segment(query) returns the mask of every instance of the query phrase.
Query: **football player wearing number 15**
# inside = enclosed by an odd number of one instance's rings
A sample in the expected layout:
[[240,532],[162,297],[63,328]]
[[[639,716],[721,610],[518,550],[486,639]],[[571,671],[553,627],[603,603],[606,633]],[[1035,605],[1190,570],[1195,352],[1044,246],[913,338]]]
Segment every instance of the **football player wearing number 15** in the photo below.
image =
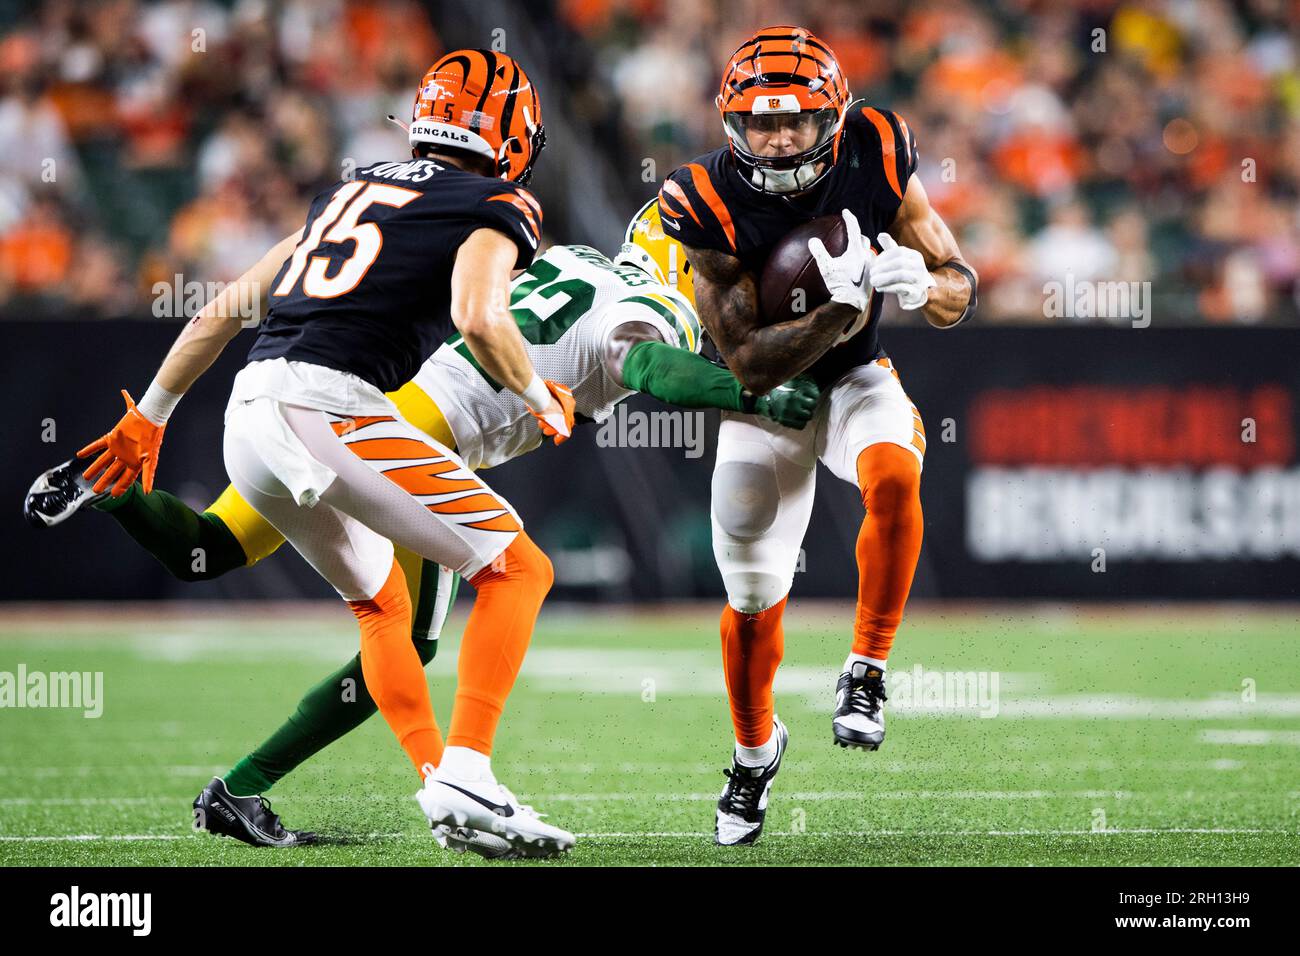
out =
[[[539,373],[571,388],[580,420],[603,421],[621,400],[639,391],[679,406],[748,411],[790,428],[802,428],[816,411],[820,391],[811,378],[802,378],[759,398],[745,391],[732,374],[700,356],[701,337],[688,265],[678,243],[663,234],[656,201],[651,200],[630,220],[622,247],[613,262],[589,246],[554,246],[511,283],[511,312],[523,335],[529,357]],[[229,487],[200,515],[161,488],[145,494],[137,484],[119,499],[95,494],[72,462],[42,474],[27,501],[28,518],[38,527],[53,526],[88,504],[109,515],[181,580],[209,580],[258,561],[281,546],[285,538]],[[315,834],[285,829],[262,795],[297,766],[365,721],[375,710],[358,656],[308,690],[289,719],[222,777],[214,778],[195,803],[208,829],[261,846],[289,847],[313,841]],[[456,451],[470,468],[490,467],[537,449],[542,440],[521,400],[484,373],[459,335],[453,335],[420,369],[413,380],[389,395],[404,418],[427,435]],[[459,580],[448,570],[397,547],[415,611],[411,640],[425,665],[431,661]],[[514,855],[509,845],[488,833],[442,826],[434,834],[442,845],[491,857]],[[355,687],[355,700],[343,700],[339,687]],[[200,570],[194,564],[196,549],[205,556]],[[220,805],[237,814],[232,821],[221,813]]]
[[[424,781],[417,798],[432,827],[465,825],[492,832],[522,852],[547,856],[573,847],[573,835],[540,819],[497,782],[490,765],[493,739],[554,574],[549,561],[524,530],[517,514],[448,448],[408,423],[385,393],[401,387],[455,328],[482,369],[521,399],[535,424],[558,443],[570,436],[574,400],[568,389],[538,376],[507,306],[511,271],[530,266],[540,238],[540,205],[523,187],[544,144],[539,97],[522,68],[506,55],[484,50],[456,50],[432,65],[416,94],[409,134],[414,160],[372,166],[316,196],[301,234],[288,237],[196,316],[180,334],[144,397],[105,435],[78,455],[100,454],[85,472],[96,490],[124,494],[138,476],[149,493],[167,420],[176,404],[241,328],[226,301],[241,288],[269,292],[270,306],[244,368],[236,377],[226,414],[224,458],[232,483],[244,500],[286,538],[349,604],[360,626],[361,663],[370,694]],[[457,691],[446,746],[434,717],[420,659],[411,643],[412,607],[393,543],[462,574],[478,591],[460,649]]]

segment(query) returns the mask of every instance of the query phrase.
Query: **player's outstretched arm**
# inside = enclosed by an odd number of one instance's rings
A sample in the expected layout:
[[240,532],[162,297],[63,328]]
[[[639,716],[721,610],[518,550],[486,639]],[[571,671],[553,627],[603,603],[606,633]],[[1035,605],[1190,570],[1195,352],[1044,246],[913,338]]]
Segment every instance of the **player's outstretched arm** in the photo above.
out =
[[538,420],[543,432],[561,444],[571,433],[574,421],[574,402],[570,390],[556,383],[545,382],[537,375],[527,354],[523,337],[509,311],[509,284],[511,272],[518,255],[518,248],[512,240],[495,229],[485,227],[473,231],[458,249],[451,279],[451,317],[471,353],[486,373],[522,398]]
[[731,372],[714,364],[702,356],[648,337],[633,345],[617,370],[616,380],[628,388],[654,397],[668,404],[686,408],[715,408],[759,415],[790,428],[802,429],[815,413],[820,395],[819,388],[811,378],[804,376],[780,386],[763,396],[757,396],[747,390]]
[[964,259],[950,229],[929,203],[928,196],[918,177],[912,174],[895,219],[888,232],[877,238],[883,249],[871,266],[871,284],[877,291],[898,293],[903,308],[920,308],[927,321],[937,328],[951,328],[975,310],[978,276]]
[[234,283],[226,287],[200,310],[182,331],[168,353],[155,379],[155,384],[178,397],[184,394],[212,364],[232,338],[249,322],[241,314],[241,303],[254,302],[258,303],[257,318],[261,317],[274,278],[299,241],[301,233],[294,233],[280,241]]
[[95,481],[94,490],[100,492],[110,488],[114,498],[123,495],[139,475],[145,492],[151,492],[160,447],[167,420],[183,395],[209,367],[242,326],[241,302],[257,301],[259,316],[274,277],[299,240],[299,233],[284,238],[235,282],[209,301],[179,334],[138,407],[124,389],[127,412],[112,430],[77,453],[80,458],[99,453],[83,476]]
[[857,313],[852,307],[836,302],[829,302],[799,318],[761,327],[758,312],[758,295],[754,276],[735,258],[720,251],[686,247],[687,256],[694,270],[695,296],[701,322],[706,327],[729,367],[743,386],[756,395],[763,395],[805,370],[827,350]]

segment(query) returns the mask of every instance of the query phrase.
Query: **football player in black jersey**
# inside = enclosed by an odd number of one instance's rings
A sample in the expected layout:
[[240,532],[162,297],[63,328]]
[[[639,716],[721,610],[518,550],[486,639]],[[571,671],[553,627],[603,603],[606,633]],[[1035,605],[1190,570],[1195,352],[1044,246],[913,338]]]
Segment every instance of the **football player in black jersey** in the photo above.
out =
[[[775,714],[771,686],[782,655],[782,614],[812,507],[816,461],[859,488],[867,511],[857,541],[859,584],[853,642],[838,681],[832,733],[837,744],[875,750],[884,738],[884,672],[920,551],[922,528],[919,486],[925,443],[923,424],[878,341],[877,328],[885,294],[896,295],[903,309],[918,309],[935,328],[951,328],[975,310],[976,278],[915,174],[918,161],[915,137],[901,115],[853,102],[831,49],[804,28],[778,25],[760,30],[738,48],[726,66],[717,102],[729,144],[675,170],[660,188],[659,204],[665,226],[684,246],[693,274],[700,318],[729,367],[751,393],[760,394],[806,370],[823,392],[822,408],[811,426],[799,432],[743,414],[724,412],[713,480],[712,509],[714,550],[729,598],[721,620],[724,666],[736,736],[733,764],[716,813],[716,839],[723,844],[751,843],[759,836],[770,788],[786,747],[787,731]],[[826,214],[842,214],[850,239],[845,253],[833,258],[816,238],[808,244],[833,300],[798,318],[767,325],[758,313],[757,280],[770,249],[792,229]]]
[[[425,783],[417,797],[432,827],[471,827],[495,833],[525,855],[550,855],[572,847],[573,835],[542,821],[494,779],[489,758],[497,725],[553,576],[550,562],[523,530],[517,514],[449,449],[407,423],[385,393],[404,384],[455,328],[485,372],[523,398],[544,433],[563,442],[573,425],[573,398],[566,388],[538,378],[507,305],[511,272],[529,266],[541,236],[541,206],[524,188],[544,141],[538,95],[522,69],[509,56],[485,50],[458,50],[445,55],[426,73],[416,97],[409,133],[413,159],[372,165],[315,198],[302,231],[281,241],[235,284],[209,303],[182,331],[142,400],[110,432],[78,454],[99,454],[84,476],[120,496],[139,475],[146,493],[151,489],[164,428],[175,405],[239,330],[239,292],[269,293],[270,304],[245,367],[236,378],[226,416],[225,460],[233,485],[337,590],[359,619],[364,683]],[[456,698],[446,747],[436,724],[420,659],[410,640],[412,609],[393,543],[461,573],[479,592],[461,643]],[[257,811],[222,793],[196,807],[201,823],[216,827],[235,814]]]

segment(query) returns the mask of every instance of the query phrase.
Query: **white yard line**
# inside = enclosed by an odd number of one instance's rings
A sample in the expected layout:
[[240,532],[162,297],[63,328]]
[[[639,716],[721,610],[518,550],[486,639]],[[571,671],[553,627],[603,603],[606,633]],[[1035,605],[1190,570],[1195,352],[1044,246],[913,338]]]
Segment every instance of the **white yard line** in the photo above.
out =
[[[885,836],[918,838],[937,837],[1019,837],[1173,835],[1184,834],[1209,835],[1296,834],[1298,831],[1279,828],[1115,828],[1099,831],[1084,829],[959,830],[800,831],[766,831],[765,837],[791,838],[820,837],[864,838]],[[73,834],[51,835],[0,835],[0,843],[47,842],[158,842],[207,839],[202,834]],[[713,838],[713,833],[705,831],[604,831],[576,833],[577,838],[594,840],[693,839]],[[425,834],[400,833],[373,833],[354,835],[351,839],[382,839],[424,842],[430,840]]]
[[[1153,770],[1188,771],[1240,769],[1246,765],[1240,760],[1221,758],[1212,759],[1146,760],[1130,764],[1111,758],[1000,757],[999,768],[1007,772],[1028,768],[1047,774],[1058,772]],[[172,776],[192,778],[203,783],[215,775],[220,776],[230,768],[225,765],[83,765],[53,766],[10,764],[0,766],[0,777],[32,777],[36,778],[122,776],[141,777]],[[719,776],[728,756],[725,744],[718,751],[723,755],[716,761],[649,762],[619,761],[585,762],[546,761],[547,774],[580,774],[586,776],[607,772],[676,776],[700,775]],[[869,768],[872,774],[918,774],[936,772],[951,773],[953,765],[951,760],[887,760],[871,755]],[[328,764],[327,756],[314,762],[312,766]]]
[[[1279,794],[1267,789],[1249,790],[1197,790],[1173,788],[1167,790],[1147,791],[1091,789],[1075,790],[889,790],[884,791],[824,790],[781,792],[782,800],[794,802],[834,802],[928,800],[1002,801],[1068,799],[1162,800],[1174,797],[1185,800],[1283,796],[1294,800],[1300,792]],[[678,792],[650,793],[622,792],[529,792],[528,798],[539,803],[596,803],[619,802],[671,803],[717,802],[718,792]],[[187,803],[189,795],[155,795],[76,797],[0,797],[0,807],[124,807]],[[353,803],[359,800],[393,801],[393,794],[368,791],[348,794],[330,794],[286,799],[285,803]]]
[[1201,732],[1199,739],[1202,743],[1242,746],[1274,746],[1278,745],[1300,747],[1300,731],[1233,729],[1208,729]]

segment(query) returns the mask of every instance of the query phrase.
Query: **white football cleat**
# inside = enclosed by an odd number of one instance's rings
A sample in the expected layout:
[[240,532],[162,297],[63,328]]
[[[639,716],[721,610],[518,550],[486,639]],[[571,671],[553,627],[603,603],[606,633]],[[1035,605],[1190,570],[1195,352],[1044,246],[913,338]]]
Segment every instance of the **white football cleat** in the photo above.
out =
[[511,792],[489,775],[478,779],[458,778],[442,767],[425,778],[424,786],[415,796],[435,832],[439,826],[448,827],[447,841],[454,850],[456,842],[465,842],[459,831],[466,830],[478,831],[479,840],[493,834],[502,839],[521,857],[547,858],[569,851],[576,842],[573,834],[544,822],[532,807],[521,804]]
[[459,854],[470,852],[488,860],[513,859],[518,857],[516,850],[508,841],[494,834],[477,830],[467,827],[454,827],[441,824],[432,826],[433,839],[443,848]]
[[837,681],[836,704],[832,721],[834,742],[841,747],[876,751],[885,738],[885,720],[882,704],[887,700],[883,672],[878,668],[862,662],[854,662],[850,670],[842,673]]
[[717,804],[715,820],[715,843],[726,846],[753,844],[761,834],[771,788],[788,746],[789,733],[779,718],[774,718],[774,733],[777,745],[777,752],[771,763],[764,767],[751,767],[741,764],[734,757],[732,770],[723,771],[729,779]]

